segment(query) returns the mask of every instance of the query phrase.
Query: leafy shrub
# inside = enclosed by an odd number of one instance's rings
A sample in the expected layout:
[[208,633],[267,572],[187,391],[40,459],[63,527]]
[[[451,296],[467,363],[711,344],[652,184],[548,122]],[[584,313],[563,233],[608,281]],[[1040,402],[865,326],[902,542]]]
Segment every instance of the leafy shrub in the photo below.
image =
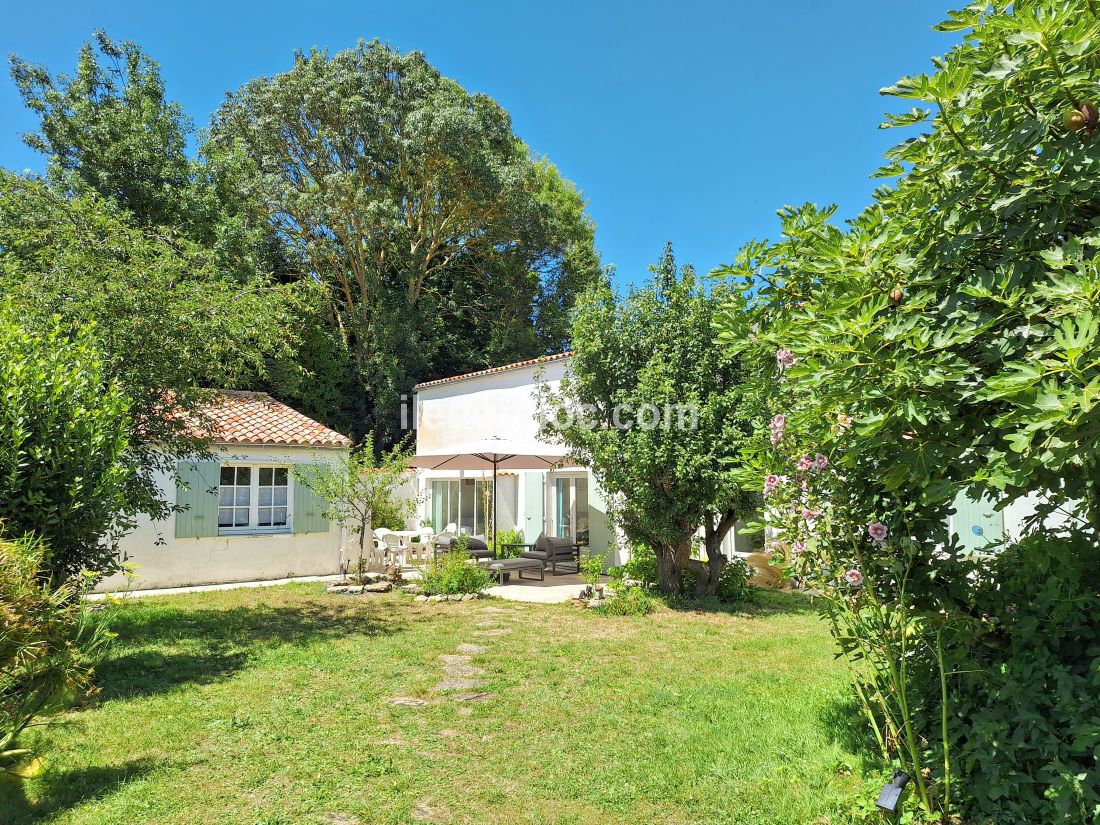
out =
[[127,402],[116,385],[106,379],[101,356],[85,335],[68,338],[57,330],[31,331],[8,319],[0,303],[0,518],[5,536],[18,537],[32,533],[43,540],[40,551],[42,571],[57,584],[85,569],[104,574],[118,569],[117,538],[133,524],[134,507],[128,497],[135,483],[136,469],[127,459],[130,423]]
[[499,532],[497,541],[501,549],[496,555],[501,558],[516,557],[525,549],[521,547],[506,547],[506,545],[521,545],[525,542],[523,530],[518,529],[512,529]]
[[735,557],[729,561],[719,578],[717,589],[715,594],[720,601],[732,603],[751,599],[755,592],[755,588],[748,583],[754,572],[753,568],[741,558]]
[[445,553],[428,563],[420,569],[421,578],[420,586],[427,595],[448,595],[478,593],[490,586],[492,582],[492,574],[484,567],[471,561],[465,553],[459,552],[456,547],[455,551]]
[[659,603],[646,588],[638,587],[628,587],[618,591],[616,595],[594,609],[604,615],[615,616],[644,616],[656,611]]
[[587,553],[580,557],[579,568],[581,577],[584,582],[594,588],[601,583],[605,560],[603,556]]
[[[622,565],[612,569],[610,574],[612,581],[621,588],[624,582],[636,582],[643,588],[651,589],[657,586],[657,560],[654,551],[645,545],[636,545],[630,558]],[[730,559],[720,576],[715,596],[719,601],[732,603],[749,599],[755,592],[755,588],[748,583],[754,572],[753,568],[740,558]],[[688,571],[683,574],[683,593],[691,593],[694,589],[694,574]]]
[[18,747],[18,739],[28,727],[42,718],[63,710],[72,699],[94,692],[90,659],[108,639],[103,623],[91,621],[72,582],[53,588],[40,579],[46,552],[42,542],[28,538],[13,542],[0,540],[0,776],[19,778],[34,773],[38,761],[26,750]]
[[1009,547],[990,562],[969,595],[971,615],[981,618],[965,630],[944,639],[949,669],[959,675],[950,710],[957,721],[952,727],[952,749],[970,777],[966,789],[980,822],[989,817],[998,822],[1093,822],[1100,807],[1100,777],[1096,757],[1100,708],[1100,572],[1094,543],[1083,538],[1071,539],[1035,537]]
[[629,559],[622,565],[614,568],[609,572],[613,582],[633,581],[648,589],[657,586],[657,561],[655,552],[649,546],[642,544],[636,544],[633,548]]

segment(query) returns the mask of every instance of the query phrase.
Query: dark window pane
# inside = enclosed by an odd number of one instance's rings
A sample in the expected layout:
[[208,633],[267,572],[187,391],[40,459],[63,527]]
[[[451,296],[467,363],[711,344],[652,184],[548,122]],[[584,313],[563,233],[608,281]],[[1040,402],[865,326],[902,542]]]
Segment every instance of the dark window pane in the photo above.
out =
[[220,483],[223,485],[232,485],[234,482],[234,468],[230,466],[225,466],[223,465],[220,470]]
[[251,481],[251,467],[238,467],[237,470],[236,481],[237,485],[249,485]]
[[259,484],[262,486],[270,486],[272,482],[272,468],[259,468]]
[[288,471],[286,467],[274,468],[274,485],[286,486],[287,482],[288,476]]

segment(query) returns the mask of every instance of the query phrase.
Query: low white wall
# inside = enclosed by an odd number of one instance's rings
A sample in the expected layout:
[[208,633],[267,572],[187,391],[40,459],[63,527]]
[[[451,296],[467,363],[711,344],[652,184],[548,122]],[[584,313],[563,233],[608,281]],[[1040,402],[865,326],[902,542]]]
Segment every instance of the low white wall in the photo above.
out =
[[[340,570],[341,528],[331,521],[327,533],[235,535],[204,538],[175,538],[175,516],[158,522],[143,516],[135,529],[120,541],[120,551],[137,569],[133,589],[146,589],[273,579],[296,576],[336,574]],[[280,464],[317,463],[329,461],[342,454],[341,450],[286,447],[234,447],[223,449],[217,456],[220,460]],[[157,473],[156,482],[165,500],[175,504],[176,492],[174,480],[169,473]],[[114,591],[127,586],[125,577],[119,574],[100,581],[96,592]]]

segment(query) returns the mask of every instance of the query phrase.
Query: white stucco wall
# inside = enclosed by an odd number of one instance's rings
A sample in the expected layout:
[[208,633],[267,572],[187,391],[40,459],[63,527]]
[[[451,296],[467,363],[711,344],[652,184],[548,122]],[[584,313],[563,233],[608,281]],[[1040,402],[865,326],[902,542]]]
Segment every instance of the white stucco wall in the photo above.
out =
[[[454,444],[496,437],[527,442],[537,440],[537,420],[536,375],[540,374],[539,365],[532,365],[490,374],[461,379],[419,389],[416,394],[415,417],[418,451],[443,450]],[[569,358],[542,364],[540,381],[549,389],[556,392],[569,362]]]
[[[175,538],[175,517],[157,522],[143,515],[135,529],[120,541],[120,550],[137,568],[133,589],[142,589],[272,579],[293,576],[334,574],[338,572],[340,560],[341,528],[331,521],[327,533],[290,533],[224,536],[204,538]],[[346,451],[334,449],[287,447],[255,447],[231,446],[220,450],[216,455],[219,460],[271,464],[321,463],[333,460]],[[176,500],[176,484],[169,473],[157,473],[156,482],[165,500],[173,504]],[[116,575],[102,581],[96,589],[101,592],[115,590],[127,586],[124,576]],[[293,502],[293,485],[297,483],[291,474],[289,496]]]

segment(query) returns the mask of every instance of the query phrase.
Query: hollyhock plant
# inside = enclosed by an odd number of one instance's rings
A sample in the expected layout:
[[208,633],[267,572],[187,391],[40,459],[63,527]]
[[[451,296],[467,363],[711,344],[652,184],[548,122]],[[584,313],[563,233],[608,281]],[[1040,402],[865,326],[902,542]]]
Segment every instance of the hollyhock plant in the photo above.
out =
[[778,444],[784,437],[786,426],[786,416],[778,413],[772,420],[770,424],[771,438],[771,443],[774,445]]
[[814,464],[815,468],[820,471],[825,470],[829,464],[828,458],[824,455],[819,453],[815,455]]
[[804,472],[816,467],[814,460],[807,454],[803,454],[798,463],[797,466],[799,470]]
[[766,476],[763,491],[764,495],[767,496],[774,492],[781,482],[780,477],[776,474],[770,474]]
[[857,569],[852,568],[845,572],[844,577],[845,581],[852,587],[860,587],[863,583],[863,574]]
[[888,535],[888,530],[886,526],[879,522],[873,522],[867,525],[867,533],[876,544],[880,545],[884,544]]
[[804,521],[810,522],[816,519],[819,514],[815,511],[809,508],[803,508],[802,513],[802,517]]
[[797,360],[794,355],[790,350],[783,348],[776,350],[776,360],[781,370],[784,370],[793,366]]

